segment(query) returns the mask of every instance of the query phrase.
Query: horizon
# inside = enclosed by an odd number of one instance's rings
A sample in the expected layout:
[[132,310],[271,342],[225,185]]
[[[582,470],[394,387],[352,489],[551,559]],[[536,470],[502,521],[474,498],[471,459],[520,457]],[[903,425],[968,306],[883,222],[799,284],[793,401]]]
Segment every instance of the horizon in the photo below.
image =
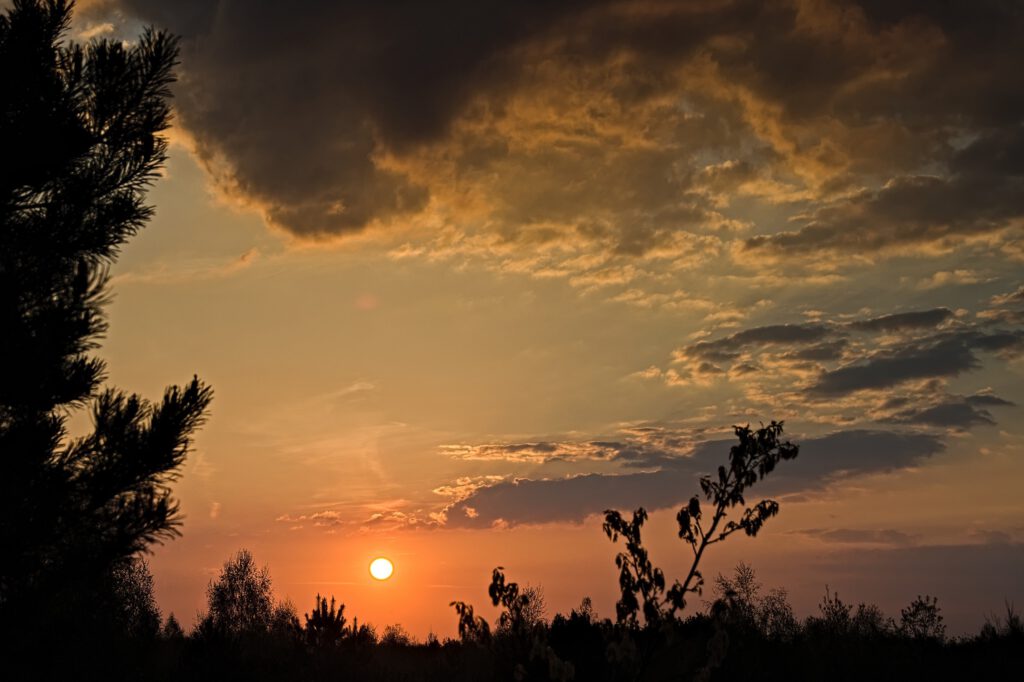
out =
[[[698,490],[697,476],[726,459],[733,426],[779,420],[801,453],[753,491],[780,500],[780,512],[756,538],[737,537],[708,552],[707,581],[746,560],[766,587],[786,587],[798,616],[814,613],[827,585],[852,603],[876,603],[891,617],[921,593],[937,596],[951,634],[973,633],[1006,602],[1024,603],[1022,370],[1024,303],[1024,138],[1019,14],[1001,18],[996,4],[956,10],[871,3],[609,3],[553,9],[496,5],[494,17],[481,17],[454,1],[442,12],[412,5],[403,12],[312,3],[295,10],[96,0],[79,3],[69,39],[132,39],[150,23],[182,36],[169,162],[147,197],[157,214],[123,249],[111,272],[110,327],[97,354],[108,362],[108,383],[152,398],[196,373],[216,391],[210,414],[173,488],[184,514],[181,537],[154,548],[150,558],[159,606],[188,627],[225,560],[244,547],[271,570],[276,594],[304,614],[317,593],[338,598],[363,623],[404,625],[415,637],[456,635],[452,600],[465,600],[493,620],[486,591],[491,569],[502,565],[509,580],[544,588],[550,618],[591,596],[599,616],[614,617],[617,547],[600,532],[603,509],[653,511],[643,536],[669,580],[685,572],[686,546],[676,537],[675,510]],[[394,561],[394,577],[374,582],[367,567],[379,555]],[[461,20],[479,40],[459,42]]]

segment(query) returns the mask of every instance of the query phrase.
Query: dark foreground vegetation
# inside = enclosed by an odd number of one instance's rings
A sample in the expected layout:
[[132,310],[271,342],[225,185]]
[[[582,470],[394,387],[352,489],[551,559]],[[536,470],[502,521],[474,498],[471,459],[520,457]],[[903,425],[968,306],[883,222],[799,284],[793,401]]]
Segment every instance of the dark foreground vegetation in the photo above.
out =
[[[642,507],[628,517],[606,510],[603,531],[623,549],[616,557],[620,592],[614,619],[597,617],[586,598],[576,610],[545,619],[542,592],[507,580],[503,568],[494,569],[487,595],[501,613],[493,628],[469,603],[452,602],[457,640],[414,642],[399,625],[379,630],[346,615],[343,603],[319,597],[301,619],[292,604],[275,603],[269,574],[245,550],[232,557],[208,590],[207,608],[187,634],[172,614],[163,620],[153,598],[153,581],[143,557],[153,543],[174,538],[180,521],[171,487],[213,395],[199,379],[168,389],[157,403],[103,386],[104,364],[92,355],[106,327],[107,270],[123,244],[148,222],[145,192],[165,160],[170,91],[178,51],[173,37],[149,30],[134,45],[100,40],[83,47],[64,42],[72,7],[64,0],[16,0],[0,20],[0,376],[0,680],[154,680],[854,680],[1018,678],[1024,662],[1021,620],[1008,605],[1006,618],[993,618],[976,637],[947,640],[936,599],[919,596],[893,620],[873,606],[848,604],[826,590],[819,614],[799,623],[780,589],[763,593],[752,570],[744,565],[707,587],[699,565],[710,548],[736,534],[754,537],[780,507],[770,498],[747,505],[748,490],[799,451],[782,438],[783,424],[736,428],[738,443],[677,514],[678,536],[693,557],[686,575],[671,583],[650,561],[641,536],[647,513]],[[66,427],[71,412],[89,407],[93,429],[73,437]]]
[[397,624],[379,630],[346,615],[344,605],[321,597],[300,617],[291,603],[274,603],[269,573],[244,549],[226,563],[220,576],[207,590],[207,608],[187,635],[172,614],[161,623],[145,561],[134,561],[119,575],[116,592],[122,601],[108,602],[105,618],[90,620],[92,629],[41,633],[33,648],[19,653],[13,679],[208,680],[750,680],[953,680],[1016,679],[1024,663],[1024,625],[1009,604],[1005,616],[990,616],[978,635],[947,639],[937,599],[919,596],[895,618],[887,618],[876,605],[847,603],[826,588],[818,613],[800,621],[794,616],[783,589],[764,590],[750,567],[740,563],[732,576],[717,576],[707,601],[694,616],[661,618],[645,625],[598,617],[587,598],[569,613],[545,619],[543,591],[507,582],[502,570],[495,569],[488,593],[501,610],[493,630],[477,616],[469,627],[461,617],[459,638],[415,640]]

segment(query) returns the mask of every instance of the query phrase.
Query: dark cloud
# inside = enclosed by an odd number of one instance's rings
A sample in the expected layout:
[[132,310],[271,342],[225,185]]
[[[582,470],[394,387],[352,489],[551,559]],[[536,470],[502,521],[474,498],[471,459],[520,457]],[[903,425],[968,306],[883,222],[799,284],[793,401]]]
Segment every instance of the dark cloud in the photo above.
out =
[[1015,406],[1015,403],[989,393],[981,393],[965,397],[965,402],[974,406]]
[[937,308],[929,310],[891,314],[850,323],[848,327],[860,331],[883,332],[923,329],[936,327],[953,316],[953,312],[947,308]]
[[766,483],[765,489],[775,488],[780,493],[812,488],[838,475],[853,475],[888,471],[912,466],[944,450],[945,446],[939,437],[928,434],[878,430],[857,429],[837,432],[821,437],[800,442],[800,454],[797,459],[780,467]]
[[991,414],[987,410],[978,409],[965,401],[963,402],[947,402],[921,409],[906,411],[898,413],[892,418],[893,422],[930,425],[965,430],[978,426],[990,426],[996,423]]
[[574,9],[577,3],[481,3],[457,1],[380,3],[358,2],[237,3],[196,0],[170,3],[147,0],[123,0],[123,6],[133,14],[184,36],[182,78],[176,92],[181,122],[196,139],[199,153],[210,162],[223,162],[224,182],[233,192],[262,204],[271,220],[302,236],[358,231],[374,221],[419,212],[428,200],[430,190],[402,173],[384,168],[374,157],[389,151],[402,152],[443,137],[453,120],[481,90],[498,91],[511,73],[510,49]]
[[845,366],[823,373],[818,380],[810,389],[811,393],[822,395],[842,395],[862,390],[891,388],[907,381],[940,377],[953,377],[980,367],[980,362],[969,344],[958,338],[951,338],[932,342],[919,342],[892,350],[883,350],[875,353],[864,362]]
[[[1011,407],[1015,404],[991,393],[980,393],[969,396],[947,396],[941,403],[916,405],[895,412],[887,421],[895,423],[918,424],[948,428],[956,430],[965,431],[975,427],[996,425],[996,421],[991,412],[983,408],[996,407]],[[897,409],[912,403],[908,398],[901,401],[890,399],[885,407],[891,409]]]
[[465,204],[474,205],[468,219],[516,245],[526,225],[569,225],[561,238],[597,243],[611,255],[633,258],[668,248],[680,233],[740,225],[728,215],[732,198],[750,196],[789,212],[798,229],[750,238],[746,249],[784,253],[869,252],[993,232],[1024,213],[1021,160],[1024,95],[1022,19],[1011,3],[932,3],[824,2],[818,3],[703,0],[689,3],[492,1],[251,3],[138,0],[108,0],[92,8],[120,7],[130,15],[168,27],[184,36],[183,78],[177,90],[181,121],[229,191],[260,206],[272,221],[301,236],[345,234],[378,222],[404,224],[432,205],[447,220]]
[[984,333],[979,331],[969,330],[950,334],[942,334],[913,341],[902,346],[876,351],[864,361],[824,372],[810,389],[810,393],[822,395],[842,395],[859,391],[891,388],[907,381],[956,376],[982,367],[976,351],[981,351],[1016,356],[1024,349],[1024,335],[1021,331]]
[[[1019,168],[1005,171],[998,155],[991,153],[992,141],[986,137],[978,140],[964,151],[970,157],[988,156],[989,164],[976,161],[964,164],[959,154],[951,162],[952,175],[909,175],[892,178],[878,190],[866,190],[849,200],[823,206],[815,211],[811,220],[800,230],[750,238],[745,245],[748,250],[765,249],[792,254],[822,251],[854,254],[912,247],[919,244],[936,243],[948,248],[963,238],[992,232],[1009,227],[1013,220],[1024,217],[1024,172]],[[1014,136],[1009,143],[1014,149],[1024,148],[1024,130],[1018,125],[1015,130],[998,132],[999,137]]]
[[776,345],[794,345],[814,343],[833,333],[831,329],[825,326],[816,324],[783,324],[751,328],[714,341],[702,341],[686,347],[682,352],[689,357],[702,358],[711,361],[723,361],[737,357],[739,352],[746,348]]
[[835,361],[841,359],[849,344],[846,339],[837,339],[837,340],[826,342],[793,351],[784,355],[784,358],[792,360],[817,361]]
[[[488,527],[496,523],[514,525],[553,522],[580,522],[589,515],[598,514],[607,508],[628,509],[643,505],[650,510],[671,507],[698,493],[698,475],[710,472],[726,460],[733,441],[717,440],[700,443],[687,456],[661,457],[656,461],[662,468],[654,473],[592,474],[548,480],[519,479],[480,488],[447,509],[447,526],[452,527]],[[800,456],[784,464],[755,489],[755,495],[779,495],[817,488],[839,476],[878,472],[907,467],[943,450],[944,446],[938,438],[929,435],[888,431],[852,430],[800,441]]]

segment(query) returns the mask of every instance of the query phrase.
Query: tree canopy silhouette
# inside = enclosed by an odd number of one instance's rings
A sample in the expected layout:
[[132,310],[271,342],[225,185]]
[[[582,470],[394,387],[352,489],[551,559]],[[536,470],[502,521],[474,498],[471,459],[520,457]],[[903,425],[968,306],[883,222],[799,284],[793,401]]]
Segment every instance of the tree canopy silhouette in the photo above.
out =
[[[102,306],[107,302],[108,269],[123,243],[143,227],[152,214],[144,195],[165,160],[167,145],[160,133],[170,125],[169,90],[177,60],[177,40],[165,33],[148,29],[133,45],[99,39],[84,46],[65,42],[72,5],[65,0],[17,0],[0,19],[0,144],[5,151],[0,176],[0,398],[0,603],[5,610],[110,574],[124,559],[175,533],[179,510],[169,488],[189,450],[191,435],[203,421],[212,393],[197,377],[183,387],[169,387],[157,403],[113,389],[101,389],[106,365],[92,354],[106,329]],[[89,406],[94,429],[82,437],[72,437],[66,425],[70,412]]]

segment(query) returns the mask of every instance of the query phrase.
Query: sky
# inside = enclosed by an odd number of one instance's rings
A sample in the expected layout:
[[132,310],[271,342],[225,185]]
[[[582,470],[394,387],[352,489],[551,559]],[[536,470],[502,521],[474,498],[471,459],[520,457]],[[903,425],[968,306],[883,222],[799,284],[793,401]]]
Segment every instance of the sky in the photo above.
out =
[[[683,572],[689,550],[676,538],[675,509],[699,490],[698,477],[726,460],[734,426],[781,420],[800,453],[752,490],[780,501],[781,511],[755,539],[735,537],[707,554],[706,576],[750,562],[766,587],[785,587],[799,616],[814,613],[827,585],[847,602],[876,602],[893,617],[918,594],[936,594],[952,633],[973,632],[1008,600],[1024,604],[1024,428],[1020,426],[1024,341],[1024,12],[1016,2],[655,0],[626,2],[288,2],[80,0],[69,38],[132,40],[149,24],[182,37],[168,165],[149,195],[156,217],[124,250],[113,270],[110,328],[101,350],[113,385],[153,398],[197,374],[216,391],[211,413],[174,489],[184,512],[183,537],[156,548],[150,558],[161,608],[188,624],[203,607],[205,587],[235,550],[247,548],[270,569],[278,597],[309,611],[316,593],[333,594],[362,622],[401,624],[415,635],[455,635],[455,598],[494,616],[485,592],[493,566],[504,566],[509,579],[543,588],[550,616],[591,597],[600,616],[614,616],[617,548],[600,531],[603,509],[653,511],[643,536],[670,580]],[[396,563],[392,580],[373,582],[367,564],[381,554]]]

